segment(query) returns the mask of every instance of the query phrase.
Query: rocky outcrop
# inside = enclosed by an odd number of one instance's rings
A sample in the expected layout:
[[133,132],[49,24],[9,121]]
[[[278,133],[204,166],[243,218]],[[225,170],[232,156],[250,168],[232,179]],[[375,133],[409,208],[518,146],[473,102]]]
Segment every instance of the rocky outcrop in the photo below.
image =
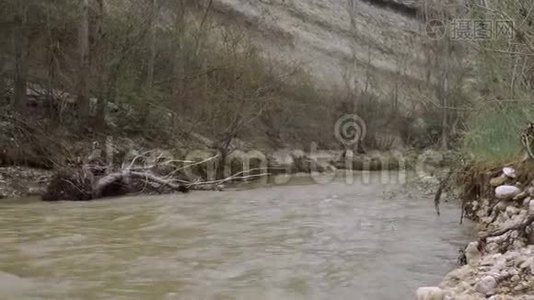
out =
[[425,57],[421,40],[424,24],[415,17],[424,1],[392,0],[275,0],[261,1],[239,0],[215,0],[214,5],[215,16],[224,24],[237,25],[240,29],[245,30],[266,57],[271,61],[280,63],[284,66],[299,66],[309,71],[310,75],[325,89],[344,90],[349,85],[369,90],[378,95],[390,95],[396,84],[403,87],[398,91],[399,102],[403,103],[418,99],[417,95],[428,95],[422,82],[426,79]]
[[439,287],[418,291],[418,297],[425,291],[431,291],[437,298],[428,297],[420,299],[534,299],[534,183],[528,166],[522,166],[517,170],[511,167],[507,167],[497,172],[490,172],[495,176],[487,178],[485,186],[492,191],[489,196],[481,199],[472,199],[466,204],[474,214],[479,223],[479,239],[467,245],[460,260],[464,265],[448,274]]

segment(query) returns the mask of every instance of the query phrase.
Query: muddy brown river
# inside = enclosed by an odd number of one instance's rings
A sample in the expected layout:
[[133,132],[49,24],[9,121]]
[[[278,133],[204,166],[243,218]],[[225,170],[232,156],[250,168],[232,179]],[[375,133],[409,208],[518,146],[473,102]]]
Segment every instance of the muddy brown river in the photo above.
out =
[[362,180],[358,175],[350,185],[340,179],[326,184],[311,184],[299,181],[288,184],[219,192],[208,192],[148,197],[144,196],[82,203],[69,202],[45,203],[30,199],[0,202],[0,299],[277,299],[413,299],[417,287],[438,284],[443,276],[455,265],[458,249],[470,239],[473,229],[468,225],[459,225],[459,210],[456,204],[442,204],[442,216],[436,217],[431,196],[393,182],[384,182],[383,175]]

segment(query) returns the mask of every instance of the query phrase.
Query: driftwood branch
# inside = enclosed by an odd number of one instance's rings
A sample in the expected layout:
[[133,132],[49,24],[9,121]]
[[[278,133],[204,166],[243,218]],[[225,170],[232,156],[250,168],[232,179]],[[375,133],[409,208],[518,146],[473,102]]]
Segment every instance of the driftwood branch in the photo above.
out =
[[185,186],[175,183],[170,180],[166,180],[151,174],[144,172],[129,172],[129,175],[133,177],[133,178],[146,179],[146,180],[154,182],[161,185],[163,187],[167,186],[174,190],[181,191],[183,191],[184,187]]
[[440,183],[437,191],[436,192],[434,199],[434,204],[437,215],[440,216],[440,203],[442,194],[448,183],[453,173],[453,171],[451,170],[449,170],[446,176]]
[[263,174],[259,174],[244,176],[239,176],[233,175],[224,179],[211,181],[199,182],[192,183],[187,186],[193,187],[191,186],[206,185],[219,185],[229,181],[236,180],[244,180],[254,178],[265,177],[271,175],[268,173],[261,173]]

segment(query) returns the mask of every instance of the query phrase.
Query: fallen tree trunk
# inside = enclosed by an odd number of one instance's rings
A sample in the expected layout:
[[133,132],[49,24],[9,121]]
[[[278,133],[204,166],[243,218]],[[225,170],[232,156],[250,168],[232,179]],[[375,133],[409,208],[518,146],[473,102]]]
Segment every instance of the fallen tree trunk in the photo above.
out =
[[85,166],[79,169],[71,170],[64,170],[57,173],[52,179],[47,188],[46,192],[42,194],[42,200],[47,201],[72,200],[73,201],[85,201],[109,197],[113,197],[136,193],[158,193],[156,194],[179,192],[185,193],[192,189],[197,190],[222,190],[221,185],[229,181],[256,178],[269,175],[268,173],[264,173],[256,175],[247,175],[251,170],[247,172],[243,171],[223,179],[211,181],[198,181],[184,180],[175,176],[183,167],[174,170],[165,176],[158,176],[150,170],[158,166],[133,168],[131,164],[130,166],[119,171],[109,173],[93,166]]
[[117,173],[109,174],[97,180],[93,185],[93,199],[111,196],[119,196],[124,193],[128,193],[130,189],[130,181],[127,174],[124,172],[119,172]]
[[261,169],[253,169],[239,172],[219,180],[206,181],[191,179],[186,170],[192,167],[209,163],[218,157],[217,155],[198,162],[177,160],[170,159],[165,161],[160,161],[161,155],[157,158],[155,163],[147,164],[147,157],[152,151],[135,156],[129,164],[123,164],[113,171],[107,164],[98,161],[94,164],[85,165],[75,169],[62,170],[53,177],[47,188],[46,192],[42,194],[42,200],[47,201],[69,200],[84,201],[108,197],[113,197],[136,193],[159,194],[163,193],[184,192],[191,190],[222,190],[222,184],[227,182],[268,176],[268,173],[250,174]]
[[147,171],[143,172],[123,170],[98,177],[94,176],[89,170],[82,168],[82,170],[74,171],[62,171],[55,175],[48,186],[46,192],[42,195],[42,199],[46,201],[72,200],[79,201],[84,201],[108,197],[113,197],[145,191],[147,186],[153,188],[152,192],[161,193],[165,189],[177,192],[188,192],[188,187],[184,184],[179,184],[172,181],[163,179]]

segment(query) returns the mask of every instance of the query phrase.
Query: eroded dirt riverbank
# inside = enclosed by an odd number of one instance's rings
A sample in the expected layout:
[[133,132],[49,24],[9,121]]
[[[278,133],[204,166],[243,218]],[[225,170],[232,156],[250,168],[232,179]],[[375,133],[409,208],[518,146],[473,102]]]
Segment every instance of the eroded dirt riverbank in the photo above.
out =
[[467,168],[462,174],[464,192],[465,208],[467,216],[477,221],[478,238],[471,242],[465,249],[465,265],[448,274],[438,287],[424,288],[418,289],[418,299],[422,300],[435,299],[474,300],[481,299],[504,300],[529,300],[534,299],[534,228],[532,224],[534,217],[534,184],[532,171],[532,162],[525,161],[512,166],[499,167],[492,169],[482,169],[475,167]]

